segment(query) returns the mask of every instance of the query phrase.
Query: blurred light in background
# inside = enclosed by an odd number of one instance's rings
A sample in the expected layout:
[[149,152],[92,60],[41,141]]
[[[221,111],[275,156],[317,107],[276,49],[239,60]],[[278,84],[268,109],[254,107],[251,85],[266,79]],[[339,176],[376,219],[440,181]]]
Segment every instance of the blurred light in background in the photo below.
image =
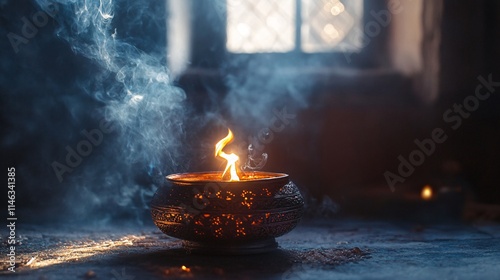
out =
[[[232,53],[280,52],[288,52],[294,50],[300,50],[306,52],[322,52],[339,50],[346,51],[358,51],[362,46],[362,38],[363,0],[322,0],[318,1],[308,0],[255,1],[249,0],[227,0],[227,49]],[[295,39],[300,35],[300,40]]]
[[230,52],[243,53],[266,52],[286,52],[294,49],[295,35],[295,23],[296,5],[295,0],[286,0],[276,1],[262,0],[258,1],[252,0],[227,0],[227,48]]

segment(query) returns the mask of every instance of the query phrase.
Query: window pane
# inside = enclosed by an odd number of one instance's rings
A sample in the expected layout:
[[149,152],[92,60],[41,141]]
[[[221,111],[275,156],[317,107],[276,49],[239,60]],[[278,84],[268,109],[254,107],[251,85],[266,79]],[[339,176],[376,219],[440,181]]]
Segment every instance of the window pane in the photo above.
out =
[[336,50],[347,51],[358,51],[362,45],[362,36],[359,36],[362,31],[363,0],[302,0],[302,28],[301,32],[302,38],[302,50],[306,52],[320,52]]
[[230,52],[241,53],[268,52],[286,52],[294,49],[295,31],[295,20],[296,10],[295,0],[282,0],[278,1],[260,0],[227,0],[227,48]]

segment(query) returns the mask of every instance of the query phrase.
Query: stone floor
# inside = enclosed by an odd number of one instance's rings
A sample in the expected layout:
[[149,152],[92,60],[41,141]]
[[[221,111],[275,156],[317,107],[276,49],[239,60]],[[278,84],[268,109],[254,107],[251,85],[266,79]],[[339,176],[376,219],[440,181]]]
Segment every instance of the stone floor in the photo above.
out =
[[[277,239],[281,248],[271,253],[246,256],[218,256],[196,255],[182,249],[180,241],[163,235],[152,224],[141,228],[121,227],[89,228],[84,229],[31,226],[25,225],[19,228],[20,242],[17,246],[17,268],[15,273],[6,271],[7,265],[4,260],[1,275],[7,279],[65,279],[113,279],[117,280],[150,279],[363,279],[500,279],[500,224],[471,225],[459,224],[427,226],[376,221],[344,220],[315,220],[301,223],[293,232]],[[2,236],[2,255],[5,259],[7,245],[6,236]]]

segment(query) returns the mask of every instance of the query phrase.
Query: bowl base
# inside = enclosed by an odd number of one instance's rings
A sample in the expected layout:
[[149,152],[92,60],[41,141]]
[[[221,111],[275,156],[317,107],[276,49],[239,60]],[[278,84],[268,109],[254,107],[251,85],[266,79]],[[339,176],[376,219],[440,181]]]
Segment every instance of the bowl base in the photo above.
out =
[[206,243],[190,241],[183,241],[183,247],[193,253],[203,254],[222,255],[244,255],[266,253],[277,249],[278,245],[274,238],[270,238],[264,240],[241,243],[230,243],[226,244],[216,243]]

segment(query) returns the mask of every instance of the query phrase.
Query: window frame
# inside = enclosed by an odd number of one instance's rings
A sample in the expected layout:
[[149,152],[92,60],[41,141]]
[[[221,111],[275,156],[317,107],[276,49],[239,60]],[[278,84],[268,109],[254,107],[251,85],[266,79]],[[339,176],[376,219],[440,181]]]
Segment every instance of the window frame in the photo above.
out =
[[[215,6],[215,1],[226,1],[224,0],[215,0],[211,1],[197,1],[196,5],[192,5],[191,63],[190,68],[217,68],[229,61],[247,61],[253,59],[264,59],[285,67],[300,67],[315,66],[360,68],[358,69],[375,68],[386,66],[387,50],[387,28],[381,26],[381,32],[375,37],[366,37],[371,41],[359,52],[347,52],[335,51],[308,53],[301,51],[297,42],[301,40],[299,27],[301,23],[300,19],[296,19],[296,47],[291,52],[241,53],[233,53],[228,51],[226,47],[227,36],[226,31],[226,9],[221,5]],[[374,19],[370,12],[386,9],[386,0],[363,0],[364,14],[362,18],[362,28],[364,33],[366,23]],[[204,28],[196,28],[202,26]]]

